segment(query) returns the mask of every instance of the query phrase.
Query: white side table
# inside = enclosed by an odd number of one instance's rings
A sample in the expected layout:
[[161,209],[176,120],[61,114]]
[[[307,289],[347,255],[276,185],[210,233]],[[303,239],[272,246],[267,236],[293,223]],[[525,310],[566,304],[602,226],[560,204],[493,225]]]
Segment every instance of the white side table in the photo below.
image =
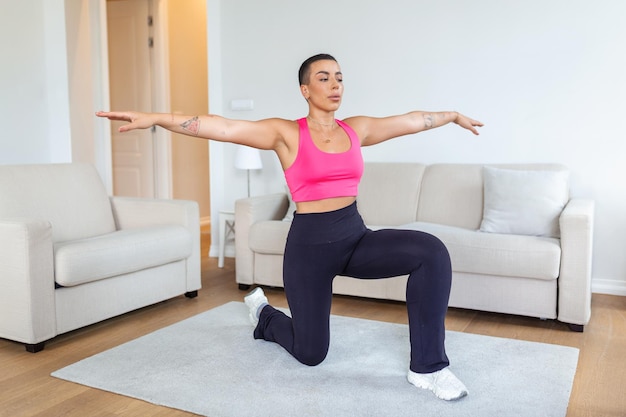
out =
[[227,235],[232,233],[234,235],[235,231],[234,227],[235,223],[235,214],[233,211],[223,210],[219,210],[219,248],[218,267],[223,269],[224,263],[224,259],[225,243]]

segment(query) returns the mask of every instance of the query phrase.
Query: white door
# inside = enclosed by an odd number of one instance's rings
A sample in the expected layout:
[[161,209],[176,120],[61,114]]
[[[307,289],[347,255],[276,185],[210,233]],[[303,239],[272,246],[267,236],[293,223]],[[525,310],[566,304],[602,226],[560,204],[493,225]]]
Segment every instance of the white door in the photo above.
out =
[[[107,2],[110,90],[111,110],[129,110],[152,111],[151,78],[151,25],[149,20],[150,0],[117,0]],[[121,134],[117,131],[122,122],[113,122],[112,127],[113,194],[119,196],[145,197],[150,198],[155,197],[154,162],[154,129],[136,130]]]

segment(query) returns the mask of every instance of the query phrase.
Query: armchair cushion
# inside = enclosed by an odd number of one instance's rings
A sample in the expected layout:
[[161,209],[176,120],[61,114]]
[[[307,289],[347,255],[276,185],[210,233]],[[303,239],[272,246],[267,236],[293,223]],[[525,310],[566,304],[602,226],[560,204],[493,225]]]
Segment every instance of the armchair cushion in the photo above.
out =
[[283,221],[287,222],[291,222],[293,219],[294,214],[297,208],[296,204],[295,203],[292,198],[289,188],[285,185],[285,192],[287,196],[289,204],[289,206],[285,215],[282,220]]
[[64,287],[68,287],[141,270],[184,259],[190,256],[192,251],[192,243],[190,234],[186,228],[176,225],[168,225],[124,230],[91,238],[54,244],[55,274],[55,282]]
[[74,164],[52,164],[52,170],[50,165],[3,165],[0,179],[0,213],[0,218],[27,217],[34,219],[44,219],[52,224],[52,242],[59,242],[84,238],[114,232],[116,228],[109,198],[97,172],[91,165],[76,163]]
[[285,244],[291,224],[292,223],[284,221],[269,220],[255,223],[250,227],[249,245],[252,250],[259,253],[270,254],[274,254],[283,255],[285,248]]

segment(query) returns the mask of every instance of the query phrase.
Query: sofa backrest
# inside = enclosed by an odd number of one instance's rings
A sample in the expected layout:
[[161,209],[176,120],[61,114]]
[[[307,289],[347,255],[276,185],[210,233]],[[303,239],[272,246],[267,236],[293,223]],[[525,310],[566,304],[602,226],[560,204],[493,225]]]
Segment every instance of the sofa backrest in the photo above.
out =
[[422,194],[417,213],[418,221],[428,222],[472,229],[478,229],[482,220],[483,210],[483,192],[482,165],[460,164],[435,164],[427,167],[422,184]]
[[[417,216],[418,221],[434,223],[447,225],[475,230],[479,229],[483,216],[483,203],[484,197],[483,170],[484,164],[434,164],[427,167],[421,185],[421,192]],[[567,168],[559,164],[545,164],[538,163],[534,164],[488,164],[497,168],[527,170],[566,170]]]
[[71,164],[10,165],[0,166],[0,218],[29,218],[49,221],[52,226],[52,237],[53,243],[96,236],[112,232],[116,229],[109,197],[97,172],[93,166],[87,164],[73,163]]
[[359,188],[359,194],[357,198],[358,209],[366,224],[373,226],[382,226],[399,225],[414,222],[416,218],[420,193],[420,186],[426,165],[418,163],[381,163],[369,162],[365,163],[364,172]]
[[[479,230],[483,216],[484,193],[483,164],[436,164],[380,162],[366,162],[357,200],[359,210],[366,224],[372,226],[385,226],[400,225],[418,221],[454,226],[474,230]],[[496,168],[545,171],[552,170],[568,170],[565,166],[558,164],[534,163],[530,164],[487,164]]]

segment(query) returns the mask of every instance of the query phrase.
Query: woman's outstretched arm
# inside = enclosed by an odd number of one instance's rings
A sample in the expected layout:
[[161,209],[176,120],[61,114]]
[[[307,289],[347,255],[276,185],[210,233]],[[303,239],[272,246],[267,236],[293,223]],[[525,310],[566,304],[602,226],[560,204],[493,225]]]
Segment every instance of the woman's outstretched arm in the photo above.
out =
[[216,115],[207,115],[189,116],[165,113],[146,113],[133,111],[113,112],[98,111],[95,116],[107,118],[111,120],[128,122],[119,128],[120,133],[136,129],[145,129],[154,126],[159,126],[173,132],[206,139],[240,144],[262,149],[275,149],[277,141],[282,137],[280,124],[286,122],[280,119],[268,119],[257,121],[232,120]]
[[470,131],[476,135],[480,134],[475,127],[480,127],[484,124],[455,111],[432,112],[426,111],[414,111],[401,115],[379,118],[366,117],[362,116],[346,119],[346,122],[352,126],[360,136],[363,146],[373,145],[397,137],[413,134],[443,126],[450,123],[454,123]]

